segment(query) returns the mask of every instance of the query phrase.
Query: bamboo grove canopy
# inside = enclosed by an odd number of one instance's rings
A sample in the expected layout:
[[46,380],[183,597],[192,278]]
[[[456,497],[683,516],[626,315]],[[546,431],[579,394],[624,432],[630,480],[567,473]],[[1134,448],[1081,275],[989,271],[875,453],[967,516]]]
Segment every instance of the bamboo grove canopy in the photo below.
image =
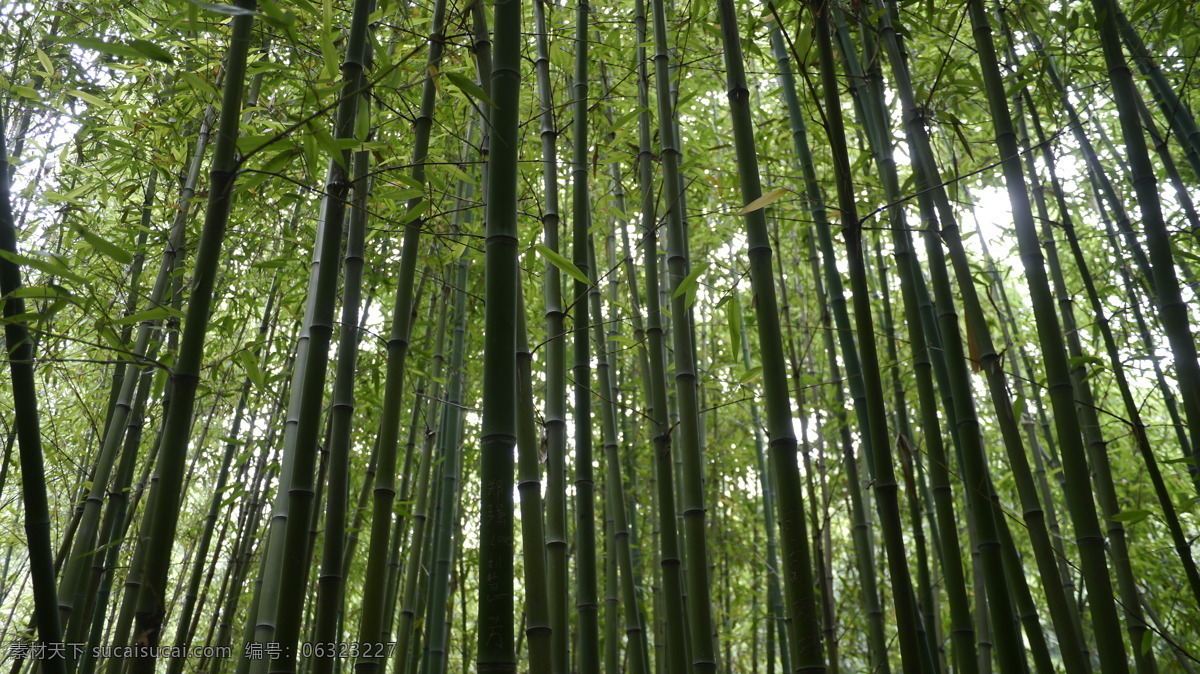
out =
[[1196,343],[1200,262],[1200,6],[1181,0],[627,0],[605,3],[534,0],[144,0],[9,0],[0,5],[0,286],[8,377],[0,378],[0,655],[11,672],[313,674],[804,672],[1194,672],[1200,670],[1200,372]]

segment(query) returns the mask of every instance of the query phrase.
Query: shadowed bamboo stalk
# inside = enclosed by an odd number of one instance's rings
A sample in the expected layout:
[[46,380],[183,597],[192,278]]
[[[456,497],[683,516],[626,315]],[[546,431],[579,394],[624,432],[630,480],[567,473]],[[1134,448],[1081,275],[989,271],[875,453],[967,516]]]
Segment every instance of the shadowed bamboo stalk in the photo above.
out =
[[[389,628],[391,617],[384,612],[392,593],[387,591],[389,550],[399,541],[392,541],[392,510],[396,495],[396,472],[401,408],[405,391],[407,361],[414,303],[414,282],[424,218],[418,217],[405,224],[387,352],[382,415],[378,435],[378,462],[372,501],[372,523],[368,547],[360,631],[362,642],[373,643]],[[425,182],[425,166],[436,98],[435,77],[441,63],[445,43],[444,30],[445,0],[437,0],[433,7],[428,43],[427,68],[431,75],[424,80],[419,111],[414,124],[412,178],[421,185]],[[384,667],[382,658],[363,657],[356,660],[356,674],[374,674]],[[409,201],[408,207],[411,212],[422,203],[424,196],[418,196]],[[401,523],[396,522],[397,536],[403,531]]]
[[825,672],[825,665],[813,571],[796,455],[798,444],[792,423],[791,398],[788,389],[787,370],[772,268],[772,250],[763,207],[748,207],[762,196],[752,118],[734,0],[719,0],[718,5],[721,20],[730,112],[733,125],[738,167],[748,244],[751,282],[756,299],[755,307],[768,429],[771,474],[779,491],[790,496],[780,503],[779,519],[783,558],[782,574],[788,597],[788,607],[794,630],[791,667],[793,672]]
[[486,176],[485,317],[484,376],[480,449],[480,523],[478,627],[478,671],[482,674],[516,672],[513,583],[513,523],[514,449],[516,441],[516,295],[519,279],[517,225],[518,123],[520,115],[522,5],[520,0],[499,0],[494,7],[495,42],[489,94],[495,105],[490,109],[491,137]]
[[[1112,332],[1110,321],[1098,293],[1085,255],[1082,249],[1056,172],[1052,149],[1045,140],[1038,118],[1034,115],[1033,120],[1044,159],[1058,203],[1061,226],[1069,244],[1075,264],[1096,320],[1095,324],[1101,335],[1132,431],[1135,445],[1142,457],[1172,539],[1181,562],[1193,596],[1200,605],[1200,576],[1178,518],[1173,501],[1164,481],[1138,405],[1123,367],[1116,339]],[[1138,635],[1133,642],[1140,651],[1142,635]],[[1114,511],[1105,513],[1110,520],[1110,526],[1120,523],[1111,521]],[[1076,345],[1073,349],[1081,354],[1080,346]],[[1123,597],[1127,610],[1131,609]],[[1134,595],[1139,594],[1135,586]]]
[[439,458],[442,475],[439,498],[438,517],[433,531],[434,543],[430,548],[434,565],[430,568],[429,615],[427,622],[427,647],[422,670],[423,674],[436,674],[446,670],[448,651],[448,621],[441,618],[450,601],[450,569],[460,500],[460,486],[463,461],[461,445],[461,437],[463,412],[461,402],[465,383],[462,371],[466,343],[467,299],[466,286],[470,261],[465,255],[456,262],[455,286],[459,289],[455,296],[453,336],[450,361],[451,379],[447,396],[448,402],[443,408]]
[[[0,258],[0,292],[5,320],[5,348],[9,363],[21,477],[22,499],[24,507],[24,526],[34,597],[34,621],[41,643],[61,642],[61,631],[50,530],[51,521],[47,497],[34,368],[34,343],[25,320],[9,320],[25,314],[24,298],[12,295],[22,287],[21,269],[15,257],[18,253],[17,236],[11,203],[10,169],[5,133],[5,119],[0,115],[0,248],[6,255]],[[49,658],[40,664],[46,674],[66,674],[66,659]]]
[[654,63],[663,176],[667,229],[667,285],[670,291],[671,340],[674,362],[675,392],[679,416],[678,435],[672,434],[680,463],[679,511],[682,517],[687,589],[687,620],[692,671],[712,672],[717,670],[707,554],[701,447],[701,432],[698,405],[695,341],[692,330],[690,294],[684,284],[691,272],[688,256],[688,237],[685,225],[684,184],[680,170],[681,151],[672,86],[677,81],[671,75],[672,60],[667,52],[667,30],[664,0],[653,0],[652,5],[655,50]]
[[[1150,260],[1158,314],[1169,343],[1177,373],[1177,380],[1192,441],[1193,458],[1200,466],[1200,447],[1195,443],[1200,434],[1200,364],[1197,360],[1197,350],[1174,264],[1171,241],[1164,219],[1154,171],[1150,160],[1137,109],[1137,94],[1130,70],[1121,49],[1117,21],[1120,10],[1117,4],[1108,0],[1093,0],[1092,4],[1097,17],[1096,26],[1108,70],[1135,194]],[[1200,137],[1194,126],[1187,133],[1192,143]],[[1180,115],[1173,115],[1173,121],[1181,119]]]
[[521,527],[525,593],[526,631],[529,653],[529,666],[532,671],[552,672],[552,630],[550,621],[546,556],[538,440],[532,378],[532,353],[529,349],[523,288],[518,282],[517,341],[517,400],[519,416],[517,421],[518,483],[521,513]]
[[[839,370],[835,353],[840,349],[862,443],[868,442],[871,436],[865,417],[865,395],[857,349],[847,307],[842,279],[838,269],[824,196],[817,178],[802,111],[785,42],[785,34],[781,28],[771,39],[780,70],[780,80],[787,109],[793,145],[804,180],[807,208],[815,225],[815,240],[810,240],[810,262],[813,266],[814,283],[828,289],[828,310],[821,314],[833,324],[823,333],[831,339],[836,334],[837,344],[827,344],[831,373]],[[886,636],[875,568],[873,542],[868,534],[866,501],[850,441],[850,428],[838,406],[839,421],[842,425],[843,459],[851,486],[852,536],[864,610],[867,615],[871,667],[878,672],[888,672]],[[834,374],[833,381],[842,381],[842,377]],[[819,246],[820,258],[814,250]]]
[[[138,643],[154,646],[159,643],[165,615],[165,592],[182,500],[184,468],[206,337],[220,257],[233,197],[237,166],[236,149],[247,57],[253,20],[254,0],[240,0],[236,6],[252,12],[234,17],[216,140],[210,174],[210,186],[205,221],[196,258],[193,285],[187,308],[187,316],[170,385],[172,401],[164,420],[159,454],[160,468],[157,487],[158,498],[155,510],[147,510],[149,536],[143,543],[147,551],[143,582],[138,597],[135,618]],[[134,672],[153,672],[156,659],[148,654],[131,662]]]
[[810,4],[815,26],[815,39],[820,59],[826,128],[833,160],[840,215],[847,252],[855,322],[859,337],[858,346],[866,397],[866,414],[871,436],[865,450],[874,460],[874,488],[891,581],[899,635],[899,647],[903,666],[910,671],[919,671],[922,667],[921,643],[918,634],[920,618],[916,609],[916,597],[909,572],[903,537],[897,485],[889,446],[885,403],[868,288],[863,248],[862,223],[858,217],[841,111],[831,37],[832,25],[829,0],[820,0]]
[[588,249],[591,214],[589,179],[590,159],[589,134],[589,5],[587,0],[577,0],[575,16],[575,71],[571,87],[572,95],[573,127],[571,173],[572,199],[572,261],[584,276],[574,280],[569,306],[573,306],[573,363],[571,371],[574,385],[574,454],[573,458],[576,550],[575,575],[576,630],[578,654],[577,667],[582,674],[599,674],[601,659],[599,641],[599,602],[597,594],[597,564],[593,461],[592,380],[587,293],[592,285],[581,279],[591,278]]
[[[594,347],[596,351],[597,371],[600,386],[602,430],[606,486],[605,495],[606,508],[611,512],[612,525],[610,553],[614,558],[614,572],[619,570],[620,600],[624,607],[625,619],[627,669],[634,674],[648,674],[650,664],[645,662],[644,635],[641,629],[641,613],[635,591],[630,543],[629,520],[620,469],[619,442],[617,427],[616,392],[610,354],[605,347],[604,318],[601,309],[600,291],[593,275],[593,284],[589,293]],[[595,269],[594,246],[590,246],[590,268]],[[616,642],[614,630],[611,640]]]
[[659,244],[652,162],[648,64],[645,47],[647,35],[644,0],[636,0],[635,18],[638,28],[638,107],[638,177],[640,192],[641,238],[640,243],[645,276],[647,369],[645,376],[648,389],[651,435],[653,447],[659,553],[658,557],[662,575],[661,614],[656,610],[656,619],[662,619],[662,627],[655,631],[665,639],[664,657],[656,658],[656,664],[667,672],[688,671],[683,583],[676,516],[671,431],[667,390],[663,320],[662,291],[660,285]]
[[1104,542],[1093,498],[1087,463],[1067,360],[1067,356],[1047,277],[1022,168],[1018,145],[996,56],[989,19],[980,0],[969,0],[968,5],[996,139],[1013,214],[1018,246],[1030,292],[1067,484],[1067,503],[1075,529],[1084,580],[1089,592],[1091,613],[1103,672],[1122,672],[1128,669],[1104,547]]
[[1200,179],[1200,130],[1191,111],[1169,82],[1137,31],[1119,5],[1115,3],[1103,3],[1107,13],[1111,11],[1121,38],[1142,75],[1146,78],[1147,84],[1167,124],[1173,131],[1197,179]]
[[[924,288],[924,279],[913,250],[904,210],[900,203],[901,189],[892,148],[891,132],[885,123],[887,106],[880,96],[880,87],[861,87],[857,73],[862,70],[840,15],[838,31],[843,59],[851,74],[853,91],[858,91],[861,111],[880,167],[886,197],[895,204],[889,211],[894,254],[901,283],[902,302],[912,351],[920,414],[933,484],[932,495],[943,546],[939,551],[950,605],[952,637],[956,667],[967,672],[976,670],[974,638],[961,558],[950,478],[949,462],[942,439],[926,329],[921,319],[918,288]],[[877,72],[870,82],[880,81]]]
[[[566,446],[566,345],[560,271],[547,259],[543,274],[543,292],[546,341],[544,432],[546,439],[547,469],[545,506],[546,520],[545,524],[549,605],[552,652],[551,674],[566,674],[569,670],[570,633],[569,625],[568,541],[567,537],[565,468]],[[546,0],[533,0],[536,40],[535,66],[542,142],[543,244],[554,253],[560,253],[557,141],[558,135],[555,119],[546,20]]]
[[[952,301],[942,242],[947,245],[981,367],[986,374],[993,405],[1001,424],[1002,440],[1012,466],[1022,504],[1023,517],[1030,532],[1049,607],[1060,640],[1064,641],[1063,657],[1081,672],[1087,666],[1071,625],[1069,605],[1057,579],[1058,570],[1017,425],[1007,387],[1007,378],[992,342],[959,233],[956,217],[946,196],[908,76],[900,41],[892,27],[893,18],[885,14],[881,19],[885,29],[883,35],[904,106],[910,147],[917,161],[919,191],[923,219],[930,223],[941,223],[940,242],[934,238],[935,230],[927,230],[926,245],[939,307],[943,307],[942,336],[946,342],[949,388],[958,424],[976,423],[957,319],[952,320]],[[1011,551],[1004,551],[1007,561],[998,557],[1008,537],[1005,520],[989,518],[985,513],[993,510],[994,494],[984,461],[983,447],[977,431],[962,432],[955,434],[969,487],[968,496],[985,496],[985,500],[973,500],[982,563],[990,570],[983,574],[988,583],[988,606],[991,612],[990,628],[996,639],[1003,669],[1011,672],[1020,667],[1016,633],[1012,633],[1012,611],[1004,574],[1014,574],[1010,580],[1020,583],[1024,578]],[[1028,631],[1040,631],[1034,616],[1022,610]]]
[[[413,623],[418,611],[416,607],[416,595],[422,568],[421,559],[425,550],[426,534],[431,487],[430,483],[434,460],[434,440],[441,438],[444,428],[435,433],[427,431],[423,444],[416,479],[413,488],[412,535],[407,552],[407,563],[399,570],[397,575],[403,574],[399,606],[400,610],[396,632],[395,662],[406,663],[413,640],[412,635]],[[431,378],[436,382],[441,375],[443,360],[442,351],[446,332],[450,287],[445,284],[442,289],[438,315]],[[436,407],[432,406],[427,412],[427,418],[437,418]],[[435,382],[433,393],[435,397],[441,392]],[[414,427],[417,420],[414,415]]]

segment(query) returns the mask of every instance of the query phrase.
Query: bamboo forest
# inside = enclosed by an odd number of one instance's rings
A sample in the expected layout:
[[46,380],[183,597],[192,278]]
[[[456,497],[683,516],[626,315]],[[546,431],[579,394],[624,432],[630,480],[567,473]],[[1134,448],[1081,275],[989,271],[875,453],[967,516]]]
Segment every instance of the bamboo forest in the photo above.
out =
[[1184,0],[375,0],[0,0],[0,290],[5,356],[0,394],[0,668],[12,674],[667,674],[1200,672],[1200,4]]

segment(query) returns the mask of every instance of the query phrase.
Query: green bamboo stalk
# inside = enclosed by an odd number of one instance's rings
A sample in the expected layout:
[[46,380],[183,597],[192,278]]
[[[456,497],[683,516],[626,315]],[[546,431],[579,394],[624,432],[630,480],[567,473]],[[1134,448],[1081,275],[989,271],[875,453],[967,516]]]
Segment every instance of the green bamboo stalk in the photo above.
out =
[[[324,483],[314,472],[318,450],[317,443],[328,363],[328,346],[332,335],[339,266],[337,262],[350,186],[351,154],[347,148],[331,157],[327,177],[327,193],[322,205],[323,226],[318,233],[315,282],[309,286],[309,341],[305,355],[304,377],[299,387],[292,390],[293,397],[299,396],[298,418],[291,445],[285,443],[285,457],[290,454],[293,458],[285,499],[288,516],[281,543],[285,553],[278,568],[265,569],[271,577],[263,581],[278,587],[274,610],[275,628],[271,641],[282,645],[282,657],[253,663],[256,673],[265,665],[272,672],[290,672],[295,670],[306,594],[303,590],[308,577],[313,546],[310,524],[314,526]],[[355,0],[342,70],[342,85],[335,130],[337,139],[354,139],[359,102],[358,92],[363,85],[370,0]],[[326,455],[322,453],[322,467],[328,471]],[[335,498],[341,498],[341,488],[336,484]],[[337,545],[342,542],[342,532],[337,532]],[[327,439],[332,429],[330,425],[324,435]],[[322,447],[329,450],[328,439]]]
[[427,623],[428,635],[427,639],[428,649],[422,668],[423,674],[438,674],[445,671],[447,662],[447,621],[440,619],[443,609],[450,603],[450,566],[452,554],[451,544],[457,521],[456,511],[460,501],[460,476],[463,459],[461,450],[462,410],[461,402],[464,385],[462,371],[465,349],[467,312],[466,307],[466,286],[470,261],[465,255],[457,261],[455,284],[459,289],[454,302],[454,326],[450,362],[451,379],[447,395],[448,401],[443,408],[443,426],[440,436],[442,481],[440,497],[439,516],[434,529],[434,544],[431,548],[434,564],[430,571],[429,607],[431,616]]
[[[662,576],[662,596],[664,627],[657,632],[665,635],[665,657],[658,660],[667,672],[687,671],[688,664],[683,582],[677,529],[670,415],[667,391],[663,295],[660,282],[656,201],[653,179],[649,101],[649,80],[645,46],[647,35],[644,0],[636,0],[635,21],[638,25],[640,58],[638,67],[639,135],[638,170],[641,204],[642,237],[640,243],[645,273],[647,368],[656,490],[659,560]],[[665,76],[665,53],[656,58],[656,74]],[[656,16],[662,8],[658,3],[654,8]]]
[[[911,243],[904,211],[900,204],[900,184],[892,149],[891,133],[886,124],[886,108],[878,86],[869,88],[856,84],[866,128],[874,132],[870,135],[883,180],[886,196],[894,205],[889,211],[894,253],[901,282],[902,298],[912,354],[921,418],[933,485],[932,494],[940,531],[944,537],[939,553],[950,603],[953,646],[956,666],[965,671],[974,671],[976,666],[974,638],[961,559],[947,457],[941,433],[926,329],[920,317],[919,289],[925,286]],[[844,60],[855,83],[861,81],[855,75],[861,68],[840,15],[837,26]],[[889,339],[889,350],[894,360],[894,339]],[[876,72],[868,82],[879,82]],[[890,328],[890,320],[885,320],[885,333]],[[881,275],[881,284],[886,292],[886,283]],[[901,390],[894,381],[893,390]]]
[[[4,297],[5,343],[12,385],[24,511],[24,526],[33,588],[35,623],[40,641],[45,644],[60,642],[62,634],[51,544],[50,515],[47,497],[34,371],[34,344],[25,319],[11,319],[25,314],[24,298],[14,295],[22,286],[21,270],[18,260],[17,237],[11,202],[11,176],[5,132],[5,120],[0,116],[0,249],[5,255],[0,258],[0,296]],[[41,669],[49,674],[66,674],[66,659],[51,658],[40,662]]]
[[[767,607],[769,611],[765,650],[768,674],[774,674],[776,656],[775,643],[776,625],[783,626],[788,618],[783,607],[783,598],[779,582],[778,543],[776,535],[776,497],[761,430],[763,426],[757,403],[752,399],[750,403],[751,420],[753,424],[757,466],[759,474],[766,542]],[[740,339],[742,365],[748,371],[752,366],[749,341],[746,337],[744,318],[741,303],[735,289],[729,304]],[[790,670],[790,655],[786,629],[779,629],[779,649],[783,657],[784,671]],[[786,319],[788,313],[785,292],[782,312]],[[836,667],[836,658],[830,657],[829,662],[831,670]],[[827,646],[831,645],[827,637]]]
[[[606,481],[605,499],[606,507],[611,513],[612,527],[611,538],[613,543],[609,552],[613,557],[614,573],[619,566],[621,602],[624,608],[625,621],[627,669],[634,674],[648,674],[650,664],[642,659],[645,654],[640,614],[634,583],[628,516],[623,483],[621,479],[615,384],[604,332],[605,321],[602,313],[600,291],[593,272],[591,289],[589,295],[598,379],[600,384],[602,432]],[[594,246],[590,246],[589,269],[596,269]]]
[[[338,642],[338,620],[344,604],[346,523],[349,493],[351,438],[355,404],[354,390],[359,344],[359,327],[362,298],[362,285],[367,219],[366,203],[370,189],[368,174],[370,158],[367,150],[353,152],[351,181],[354,191],[343,259],[343,278],[341,323],[330,411],[329,463],[321,565],[318,579],[314,644],[334,644]],[[312,671],[318,674],[330,674],[334,668],[336,648],[314,649]],[[369,93],[364,90],[352,95],[358,108],[356,115],[369,115]],[[365,48],[363,60],[370,62],[369,48]],[[359,140],[365,142],[367,133],[355,133]],[[361,90],[364,81],[360,76],[358,84]]]
[[[627,522],[631,569],[628,576],[633,585],[633,600],[636,606],[643,671],[649,674],[650,646],[646,628],[646,613],[637,594],[637,587],[642,586],[641,553],[637,531],[637,507],[634,497],[638,492],[637,472],[634,468],[635,448],[640,444],[633,439],[637,434],[629,429],[627,409],[630,400],[625,388],[620,387],[624,372],[619,371],[620,362],[614,346],[609,359],[614,362],[613,375],[614,396],[620,421],[620,435],[627,447],[623,462],[618,467],[618,478],[624,470],[626,482],[622,484]],[[616,216],[606,238],[607,265],[610,270],[608,296],[610,306],[616,307],[620,304],[619,275],[615,271],[619,267],[624,271],[630,300],[634,336],[639,345],[637,370],[643,378],[648,370],[644,341],[645,335],[641,312],[641,302],[634,269],[634,259],[628,240],[625,193],[620,161],[612,161],[610,165]],[[617,341],[621,321],[609,320],[607,333],[609,341]],[[620,232],[626,256],[618,262],[616,232]],[[602,62],[602,72],[605,91],[611,92],[610,84]],[[612,128],[612,106],[606,106],[605,113]],[[609,142],[615,144],[615,132],[609,131]]]
[[[917,160],[923,219],[934,224],[940,216],[941,238],[950,249],[950,256],[982,367],[986,374],[993,404],[1000,422],[1003,441],[1020,494],[1024,519],[1029,529],[1049,608],[1060,640],[1064,640],[1063,657],[1071,662],[1070,666],[1083,672],[1087,665],[1081,658],[1082,648],[1076,641],[1066,597],[1056,580],[1058,571],[1033,482],[1008,393],[1006,377],[990,337],[965,254],[954,213],[945,194],[903,60],[903,52],[891,24],[894,19],[886,15],[884,39],[896,76],[904,80],[898,88],[903,99],[910,145]],[[1012,610],[1004,580],[1004,565],[997,555],[1003,542],[995,528],[1008,526],[997,514],[994,528],[985,514],[976,515],[982,562],[991,570],[986,573],[991,626],[1003,668],[1013,670],[1019,666],[1019,647],[1014,642]],[[950,370],[948,382],[960,431],[956,437],[970,486],[969,496],[979,495],[978,489],[984,489],[988,498],[971,504],[976,514],[991,511],[993,498],[978,432],[963,432],[963,421],[976,423],[967,374],[959,355],[944,358]],[[942,332],[948,354],[963,354],[956,320],[950,323],[952,299],[941,245],[930,228],[925,237],[935,287],[939,288],[939,306],[945,305]],[[1018,583],[1024,578],[1024,573],[1016,574],[1010,552],[1009,567]],[[1026,622],[1027,629],[1037,628],[1036,622]]]
[[[437,433],[427,432],[418,464],[418,471],[413,490],[414,502],[412,513],[413,526],[407,554],[407,562],[401,571],[404,580],[400,596],[400,611],[396,632],[395,662],[406,663],[412,640],[413,621],[418,613],[416,605],[416,594],[422,569],[421,562],[425,547],[431,474],[434,461],[434,438],[441,438],[444,428]],[[447,325],[450,285],[443,285],[434,340],[435,349],[431,371],[431,379],[436,382],[441,373],[443,359],[442,352]],[[435,383],[434,396],[440,393]],[[364,636],[369,637],[370,633],[364,632]]]
[[516,284],[519,280],[517,222],[518,130],[521,94],[520,64],[522,8],[520,0],[501,0],[495,4],[495,45],[489,95],[495,104],[490,111],[492,139],[488,162],[485,215],[486,230],[485,259],[485,327],[484,372],[480,450],[480,532],[477,672],[516,672],[513,591],[513,504],[515,425]]
[[[1200,217],[1187,185],[1181,175],[1168,143],[1168,139],[1162,135],[1152,114],[1146,105],[1143,97],[1138,90],[1137,106],[1140,116],[1164,171],[1175,192],[1176,199],[1188,223],[1193,237],[1200,237]],[[1185,274],[1190,274],[1189,268],[1180,260],[1181,271]]]
[[695,348],[687,289],[680,286],[690,275],[687,234],[684,223],[684,185],[679,168],[681,154],[678,134],[674,120],[674,100],[671,95],[670,57],[667,52],[667,27],[663,0],[654,0],[652,4],[655,50],[654,58],[664,182],[668,244],[667,264],[675,377],[675,387],[680,419],[676,441],[681,461],[680,506],[685,532],[683,537],[686,560],[687,600],[692,669],[701,672],[712,672],[717,668],[709,584],[702,475],[701,432],[697,403]]
[[[1200,436],[1200,365],[1185,303],[1175,271],[1170,238],[1163,216],[1153,167],[1150,161],[1137,110],[1137,94],[1131,73],[1121,50],[1117,24],[1118,6],[1107,0],[1092,0],[1097,19],[1097,29],[1108,69],[1126,152],[1151,264],[1159,318],[1171,348],[1186,418],[1193,444],[1193,457],[1200,466],[1200,448],[1196,444],[1196,438]],[[1200,132],[1196,131],[1194,126],[1185,133],[1190,142],[1200,145]],[[1171,121],[1182,119],[1177,112]],[[1200,170],[1200,156],[1196,166]]]
[[[389,617],[384,614],[386,597],[395,595],[386,591],[388,553],[390,549],[391,515],[396,495],[396,468],[401,404],[404,398],[406,369],[414,303],[413,289],[424,218],[418,217],[405,224],[387,352],[383,407],[378,436],[378,464],[372,502],[372,524],[368,548],[360,632],[363,641],[370,643],[383,633]],[[445,44],[444,28],[445,0],[437,0],[434,4],[428,40],[427,71],[432,74],[423,82],[420,108],[414,124],[412,167],[412,178],[423,185],[436,96],[435,77],[440,66]],[[383,668],[382,658],[360,658],[355,665],[356,674],[374,674]],[[425,197],[419,196],[409,201],[409,211],[419,206]]]
[[[1122,360],[1109,318],[1101,300],[1076,232],[1055,167],[1052,148],[1046,143],[1039,119],[1035,115],[1032,120],[1058,205],[1061,225],[1070,247],[1086,294],[1096,319],[1096,325],[1101,335],[1132,431],[1135,445],[1142,457],[1171,536],[1193,596],[1200,602],[1200,576],[1178,518],[1174,504],[1161,473],[1137,402],[1122,365]],[[1140,651],[1141,641],[1137,637],[1133,643]],[[1111,521],[1112,513],[1105,513],[1112,524],[1119,524]]]
[[1112,11],[1119,34],[1134,62],[1143,76],[1167,124],[1174,132],[1196,177],[1200,179],[1200,130],[1191,111],[1171,85],[1121,7],[1115,3],[1103,5],[1108,11]]
[[518,488],[520,498],[526,621],[530,670],[552,672],[552,629],[550,619],[541,480],[532,377],[532,353],[529,347],[526,325],[523,288],[518,283],[517,342],[517,400],[519,415],[517,420]]
[[886,415],[877,349],[873,339],[874,327],[862,247],[862,221],[858,218],[839,100],[831,37],[832,25],[828,1],[810,4],[816,26],[816,39],[821,65],[826,121],[834,164],[839,207],[847,250],[863,379],[866,392],[868,426],[871,430],[870,454],[874,457],[874,485],[892,585],[902,663],[907,668],[915,672],[922,667],[918,629],[919,618],[915,604],[915,595],[908,569],[899,510],[898,489],[887,439]]
[[[1068,483],[1067,500],[1080,550],[1081,567],[1091,600],[1090,605],[1102,670],[1120,672],[1128,669],[1111,583],[1108,576],[1104,543],[1093,499],[1085,453],[1063,339],[1046,274],[1005,91],[995,52],[989,19],[980,0],[970,0],[968,6],[998,148],[1011,203],[1020,254],[1029,286],[1066,479]],[[1192,345],[1192,366],[1196,362]],[[1171,264],[1169,249],[1166,264]]]
[[[246,63],[253,18],[254,0],[240,0],[237,6],[249,12],[235,17],[226,66],[226,78],[210,177],[210,188],[206,216],[195,264],[194,282],[187,310],[187,317],[171,382],[172,404],[163,423],[157,508],[147,513],[150,522],[145,575],[138,598],[135,618],[139,642],[153,646],[159,643],[165,612],[164,604],[170,561],[182,500],[182,481],[194,407],[220,254],[233,197],[236,174],[236,148]],[[147,655],[132,661],[133,672],[153,671],[155,658]]]
[[[575,534],[577,554],[575,566],[576,620],[579,671],[583,674],[599,674],[601,659],[599,644],[599,603],[597,595],[597,575],[593,462],[592,379],[588,302],[587,297],[591,284],[575,279],[570,304],[574,306],[572,326],[573,333],[574,431]],[[590,160],[589,135],[589,5],[587,0],[577,0],[575,20],[575,68],[572,87],[573,130],[571,171],[572,199],[572,263],[585,275],[591,278],[588,249],[591,214],[589,179]]]
[[[561,295],[561,280],[558,268],[547,259],[543,273],[543,290],[546,332],[546,389],[543,427],[546,435],[547,488],[544,506],[546,511],[546,545],[552,654],[552,674],[564,674],[569,671],[570,638],[568,600],[568,540],[567,535],[565,465],[567,432],[565,418],[566,405],[564,312]],[[535,67],[541,124],[543,208],[542,214],[543,244],[554,253],[560,253],[557,142],[558,134],[555,122],[546,21],[546,0],[533,0],[536,40]]]
[[[789,595],[788,607],[795,633],[792,672],[825,672],[825,665],[811,559],[802,502],[799,470],[795,458],[798,444],[791,421],[791,399],[788,391],[787,372],[772,269],[772,249],[763,208],[756,207],[743,214],[748,237],[751,284],[754,294],[768,429],[772,474],[779,491],[792,496],[780,503],[779,521],[784,563],[782,576]],[[733,0],[720,0],[718,4],[721,20],[730,110],[732,119],[743,203],[749,206],[762,196],[750,103]]]
[[[1128,545],[1123,525],[1113,518],[1120,510],[1108,456],[1108,444],[1102,432],[1074,312],[1073,304],[1060,261],[1043,188],[1038,176],[1023,114],[1023,100],[1018,96],[1014,101],[1017,117],[1017,127],[1029,182],[1034,186],[1032,195],[1038,218],[1042,224],[1042,240],[1053,288],[1057,297],[1071,363],[1070,373],[1078,403],[1078,411],[1098,502],[1105,519],[1105,531],[1117,581],[1117,587],[1134,651],[1134,660],[1139,672],[1156,670],[1153,653],[1140,648],[1147,628],[1142,612],[1136,580],[1129,558]],[[1060,208],[1060,219],[1070,223],[1070,213]],[[1029,114],[1037,116],[1037,109],[1031,109]]]
[[1135,234],[1124,202],[1103,165],[1091,139],[1086,132],[1083,122],[1075,105],[1070,99],[1066,85],[1053,56],[1046,51],[1036,29],[1031,27],[1026,20],[1023,27],[1034,48],[1039,54],[1050,84],[1058,95],[1061,104],[1068,117],[1068,124],[1090,170],[1097,176],[1103,196],[1103,200],[1107,202],[1128,249],[1140,272],[1142,282],[1153,294],[1155,281],[1147,256]]
[[[118,364],[116,369],[121,371],[121,387],[112,406],[92,478],[92,487],[82,511],[59,587],[60,617],[65,627],[70,628],[70,617],[76,604],[88,593],[83,578],[84,570],[89,563],[104,492],[109,482],[110,471],[127,430],[139,373],[151,369],[150,365],[140,362]],[[192,200],[203,168],[203,157],[210,138],[213,110],[209,107],[203,114],[196,143],[185,178],[178,195],[176,214],[173,218],[163,256],[152,288],[146,299],[146,305],[152,308],[160,306],[168,293],[173,271],[180,262]],[[140,321],[130,350],[136,360],[147,354],[155,328],[161,324],[161,320]]]
[[[781,29],[771,37],[788,114],[794,149],[803,174],[807,206],[815,225],[816,235],[824,265],[818,263],[815,253],[811,255],[815,283],[828,288],[829,306],[837,328],[826,330],[825,335],[831,338],[836,332],[863,443],[870,439],[869,428],[866,424],[861,371],[840,275],[838,271],[824,200],[809,147],[803,113],[797,95],[790,60]],[[874,569],[872,544],[866,530],[866,511],[852,451],[847,443],[843,456],[848,470],[853,474],[851,493],[854,550],[862,591],[862,599],[868,622],[868,636],[871,666],[875,671],[888,672],[886,637]],[[831,350],[830,363],[831,371],[840,369]],[[847,424],[842,439],[849,444],[849,429]],[[833,380],[841,382],[842,377],[835,375]],[[827,348],[838,349],[834,344],[827,344]],[[816,242],[810,240],[810,247],[816,248]]]

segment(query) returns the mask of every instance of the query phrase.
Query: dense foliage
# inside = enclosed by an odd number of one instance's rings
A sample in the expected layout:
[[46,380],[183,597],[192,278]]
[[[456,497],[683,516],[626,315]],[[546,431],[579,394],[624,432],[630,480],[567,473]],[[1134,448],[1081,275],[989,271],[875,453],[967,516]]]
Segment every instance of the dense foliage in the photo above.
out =
[[100,2],[16,1],[0,4],[0,287],[9,377],[0,380],[0,639],[14,671],[79,672],[573,672],[1192,672],[1200,668],[1200,366],[1197,356],[1200,154],[1199,9],[1179,0],[782,0],[646,0],[557,6],[541,0],[278,0]]

